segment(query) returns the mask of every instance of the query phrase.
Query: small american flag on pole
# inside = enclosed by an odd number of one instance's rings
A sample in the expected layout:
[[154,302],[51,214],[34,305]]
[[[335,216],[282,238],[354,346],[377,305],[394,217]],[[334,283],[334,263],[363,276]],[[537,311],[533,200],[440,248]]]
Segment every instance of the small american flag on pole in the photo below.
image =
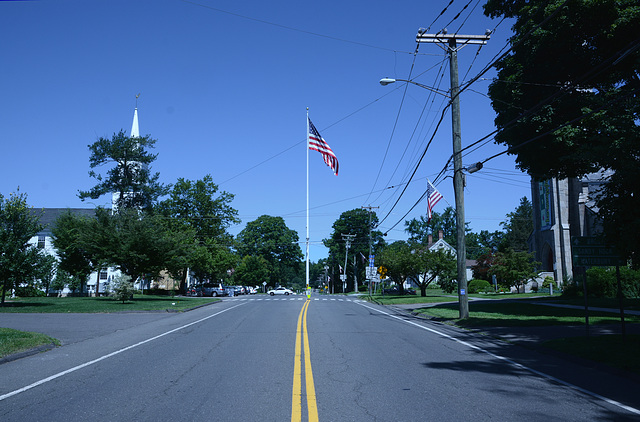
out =
[[325,162],[333,171],[336,176],[338,175],[338,160],[336,156],[332,150],[329,146],[324,140],[321,136],[318,131],[313,124],[309,118],[308,120],[309,126],[308,141],[308,145],[309,149],[317,151],[321,153]]
[[428,221],[430,221],[432,217],[432,211],[435,206],[443,197],[430,181],[431,180],[427,179],[428,184],[427,185],[427,213]]

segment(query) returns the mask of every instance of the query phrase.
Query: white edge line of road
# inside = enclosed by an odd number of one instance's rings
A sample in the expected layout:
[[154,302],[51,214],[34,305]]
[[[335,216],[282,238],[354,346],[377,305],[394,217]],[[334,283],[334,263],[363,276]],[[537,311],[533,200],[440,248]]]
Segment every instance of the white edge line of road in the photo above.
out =
[[518,368],[535,374],[541,377],[578,391],[597,399],[604,401],[609,404],[618,407],[635,414],[640,415],[640,410],[623,404],[619,402],[600,395],[575,385],[516,362],[510,359],[493,353],[489,351],[439,331],[402,318],[364,304],[359,304],[361,306],[414,326],[420,328],[456,342],[477,351],[482,352],[492,357],[508,363]]
[[247,303],[244,302],[195,321],[171,330],[121,349],[82,364],[71,368],[48,377],[21,388],[0,396],[0,401],[29,390],[53,380],[86,367],[87,367],[114,356],[160,338],[209,319]]

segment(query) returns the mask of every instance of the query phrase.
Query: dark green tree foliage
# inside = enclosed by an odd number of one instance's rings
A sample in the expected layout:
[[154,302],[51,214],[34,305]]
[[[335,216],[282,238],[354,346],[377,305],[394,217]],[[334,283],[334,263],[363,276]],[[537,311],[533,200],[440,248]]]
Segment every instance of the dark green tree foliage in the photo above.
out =
[[450,285],[457,277],[457,266],[455,256],[445,249],[429,250],[420,245],[414,244],[412,253],[417,261],[418,276],[413,279],[421,290],[421,296],[425,297],[427,288],[433,281],[437,280],[441,283],[441,287]]
[[74,214],[68,209],[66,212],[59,216],[52,228],[53,244],[60,260],[59,264],[59,268],[80,282],[80,293],[84,292],[84,286],[90,275],[93,271],[98,269],[96,265],[99,260],[95,255],[95,251],[91,251],[93,243],[107,248],[109,244],[102,243],[100,239],[93,237],[94,232],[91,228],[93,224],[92,220],[87,217]]
[[[151,174],[150,167],[158,155],[149,154],[148,150],[154,147],[156,141],[149,136],[139,137],[128,137],[122,129],[110,139],[100,137],[96,142],[88,146],[91,152],[90,161],[91,170],[88,174],[98,182],[94,187],[87,191],[79,191],[79,197],[83,200],[88,198],[96,199],[106,194],[117,193],[116,209],[122,209],[132,208],[149,210],[158,198],[167,193],[168,188],[158,182],[159,173]],[[106,165],[110,166],[105,175],[97,173],[92,169]]]
[[473,259],[478,260],[484,255],[489,254],[496,250],[498,250],[503,241],[505,234],[504,232],[498,231],[490,232],[486,230],[482,230],[478,233],[470,232],[466,233],[466,241],[467,259]]
[[241,285],[258,286],[262,287],[262,283],[269,280],[269,263],[261,256],[244,256],[235,269],[234,278],[237,284]]
[[[448,243],[455,248],[457,239],[456,218],[456,213],[454,208],[448,205],[442,213],[433,212],[431,220],[427,221],[426,215],[405,222],[405,230],[409,235],[410,240],[426,245],[428,244],[428,236],[431,235],[435,242],[438,240],[438,233],[441,229],[443,233],[443,239]],[[470,230],[467,226],[466,231],[469,232]]]
[[537,276],[537,272],[536,268],[541,264],[534,261],[533,253],[521,252],[517,252],[510,249],[504,252],[500,252],[496,253],[493,264],[488,271],[489,276],[495,274],[499,283],[506,287],[515,287],[519,291],[521,286],[530,279]]
[[110,225],[113,230],[109,244],[111,251],[106,258],[125,274],[129,275],[133,281],[141,277],[148,281],[159,277],[161,271],[165,269],[167,264],[173,257],[182,253],[181,243],[175,239],[175,234],[166,231],[160,217],[153,215],[146,215],[141,217],[137,210],[130,209],[121,209],[118,213],[111,216],[112,221]]
[[[443,239],[450,245],[455,248],[457,247],[456,211],[449,205],[442,213],[433,212],[431,220],[427,221],[427,216],[421,216],[405,222],[405,230],[409,235],[410,240],[424,245],[428,245],[428,236],[431,235],[434,242],[438,241],[438,234],[441,229],[443,233]],[[480,254],[488,249],[492,248],[499,240],[500,236],[499,232],[491,233],[487,231],[483,231],[479,234],[473,233],[469,226],[470,222],[465,222],[465,232],[467,259],[473,259]]]
[[344,266],[346,244],[341,234],[350,235],[355,235],[351,243],[346,271],[349,291],[353,289],[353,256],[356,255],[356,272],[361,285],[365,278],[365,268],[368,264],[370,233],[373,250],[373,254],[377,256],[385,244],[382,232],[370,229],[377,226],[379,220],[376,214],[362,208],[358,208],[343,212],[333,224],[333,231],[329,239],[324,239],[323,243],[329,250],[328,266],[333,269],[332,281],[339,282],[339,266]]
[[57,268],[57,259],[52,255],[48,255],[41,252],[39,263],[36,270],[37,270],[36,278],[39,282],[39,287],[44,288],[44,295],[47,296],[48,294],[56,274]]
[[29,244],[29,240],[40,231],[39,216],[28,207],[26,194],[16,193],[6,199],[0,194],[0,281],[2,281],[2,292],[1,303],[4,304],[6,292],[17,287],[22,283],[34,279],[37,275],[37,266],[40,261],[40,256],[37,249]]
[[640,52],[638,34],[640,23],[640,8],[637,0],[554,0],[533,2],[524,0],[488,0],[485,6],[485,14],[490,16],[515,18],[512,51],[497,64],[498,78],[490,85],[489,92],[497,117],[495,121],[499,131],[495,141],[509,147],[519,167],[538,179],[553,177],[576,177],[602,169],[614,170],[614,174],[604,188],[598,202],[606,236],[611,244],[615,244],[624,257],[633,258],[640,248],[640,186],[640,131],[637,123],[640,113],[640,81],[637,71],[640,67]]
[[299,244],[299,238],[297,232],[288,228],[282,217],[264,215],[249,223],[237,236],[237,250],[240,256],[261,256],[269,263],[269,285],[286,284],[285,273],[288,269],[300,269],[301,261],[304,257]]
[[415,280],[421,271],[421,267],[417,255],[413,253],[412,245],[408,242],[402,241],[396,241],[385,247],[382,251],[379,261],[387,270],[386,275],[398,285],[398,290],[401,295],[404,294],[404,283],[411,278]]
[[504,236],[500,245],[500,250],[512,249],[519,252],[528,252],[529,249],[527,241],[533,230],[533,210],[531,202],[524,196],[515,211],[507,214],[507,221],[500,223],[505,231]]
[[[618,296],[618,289],[617,276],[615,267],[592,267],[587,270],[587,292],[589,296],[615,298]],[[640,298],[640,271],[625,267],[620,267],[620,277],[623,297],[630,299]]]
[[236,210],[229,205],[235,196],[224,191],[220,192],[210,175],[206,175],[202,180],[192,181],[180,178],[170,191],[169,197],[158,205],[157,210],[165,219],[165,225],[172,233],[181,233],[186,247],[185,254],[180,256],[181,260],[172,260],[171,273],[181,279],[181,288],[183,290],[187,269],[193,270],[197,278],[214,280],[226,277],[226,272],[233,267],[235,258],[231,250],[233,239],[227,230],[231,225],[240,223]]

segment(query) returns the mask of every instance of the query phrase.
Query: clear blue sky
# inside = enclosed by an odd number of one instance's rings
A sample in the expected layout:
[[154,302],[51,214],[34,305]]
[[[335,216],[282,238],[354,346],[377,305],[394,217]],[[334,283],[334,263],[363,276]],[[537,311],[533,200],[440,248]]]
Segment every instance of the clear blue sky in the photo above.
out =
[[[236,195],[233,204],[243,222],[230,230],[234,234],[262,214],[281,216],[304,242],[306,205],[306,112],[339,159],[341,173],[336,178],[317,152],[310,151],[311,260],[327,256],[321,240],[331,235],[333,222],[346,210],[373,205],[380,218],[389,215],[380,228],[383,232],[400,222],[387,236],[388,241],[406,238],[402,217],[424,192],[427,177],[434,179],[452,154],[451,119],[449,111],[433,137],[446,102],[444,96],[429,97],[430,91],[398,83],[384,87],[377,82],[383,77],[407,78],[448,91],[449,73],[443,50],[434,44],[420,44],[417,56],[415,37],[419,28],[479,35],[496,28],[489,43],[478,52],[477,46],[467,46],[459,52],[460,81],[467,81],[477,75],[506,45],[512,24],[489,19],[482,14],[482,1],[456,1],[439,17],[449,0],[411,1],[292,1],[70,0],[44,1],[0,1],[0,56],[3,62],[0,83],[0,193],[7,196],[19,186],[33,207],[93,207],[77,198],[77,190],[90,188],[88,144],[123,129],[130,131],[137,93],[140,131],[156,139],[157,160],[152,167],[168,185],[180,177],[196,180],[210,173],[221,189]],[[515,169],[513,157],[504,155],[486,163],[483,170],[467,177],[466,218],[474,231],[498,229],[506,214],[514,210],[523,196],[531,197],[528,177]],[[495,115],[486,94],[493,69],[461,95],[463,148],[492,132]],[[491,142],[467,151],[462,160],[465,166],[505,150]],[[389,212],[432,135],[433,140],[416,175],[393,211]],[[436,187],[453,206],[452,178],[440,178]],[[426,214],[423,200],[405,219]],[[109,206],[109,196],[92,203]],[[435,211],[442,211],[447,204],[441,200]]]

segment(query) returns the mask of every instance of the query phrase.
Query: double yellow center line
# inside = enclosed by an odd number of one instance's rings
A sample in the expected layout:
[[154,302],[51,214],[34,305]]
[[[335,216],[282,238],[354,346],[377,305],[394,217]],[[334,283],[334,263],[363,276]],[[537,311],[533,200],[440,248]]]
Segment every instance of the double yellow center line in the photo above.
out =
[[317,404],[311,364],[309,342],[307,328],[307,312],[310,300],[307,300],[303,306],[300,312],[297,324],[297,330],[295,346],[295,352],[294,373],[292,397],[292,411],[291,422],[300,422],[302,419],[302,379],[303,375],[302,370],[302,361],[303,357],[302,348],[302,344],[304,341],[304,365],[305,389],[307,405],[308,422],[318,422]]

